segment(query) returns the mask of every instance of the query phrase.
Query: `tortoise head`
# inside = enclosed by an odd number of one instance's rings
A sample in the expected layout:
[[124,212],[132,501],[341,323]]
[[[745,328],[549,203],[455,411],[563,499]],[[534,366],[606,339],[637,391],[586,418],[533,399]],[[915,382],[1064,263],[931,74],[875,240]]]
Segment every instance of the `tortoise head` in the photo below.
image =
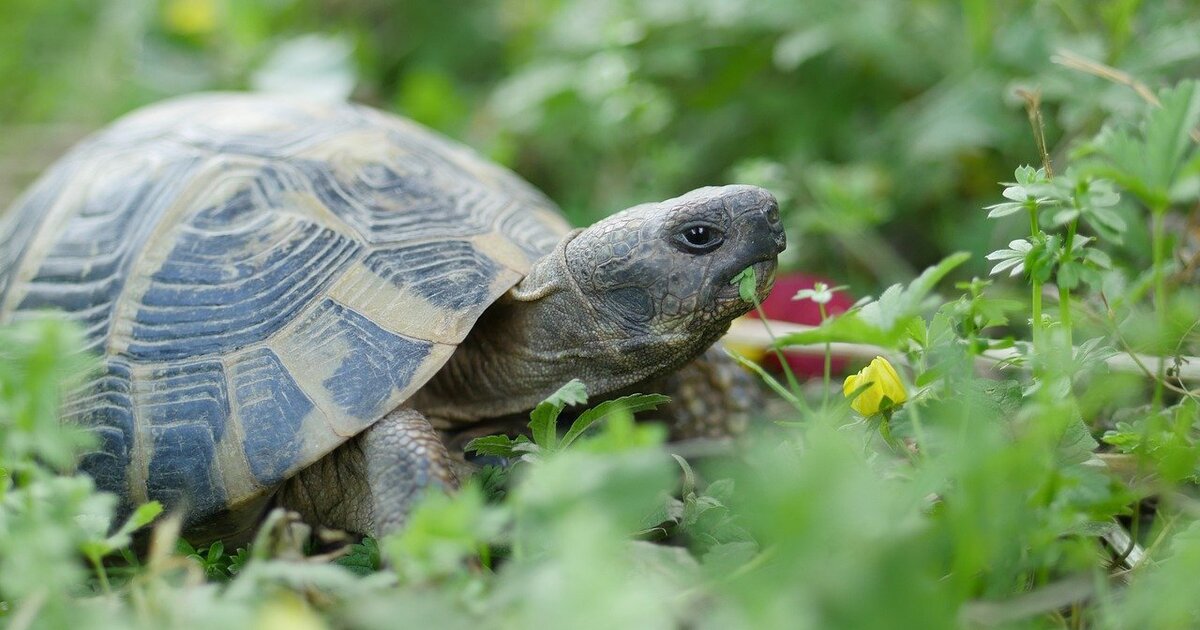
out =
[[489,417],[531,408],[573,376],[584,380],[591,395],[602,395],[676,369],[701,354],[726,331],[730,322],[754,306],[741,298],[733,279],[749,266],[756,271],[758,298],[764,298],[772,286],[777,256],[787,245],[775,198],[757,186],[704,187],[673,199],[631,207],[566,237],[553,251],[535,263],[526,277],[486,312],[437,378],[426,387],[430,397],[454,401],[437,409],[466,418]]
[[579,233],[565,247],[566,269],[590,306],[596,320],[609,338],[637,336],[661,339],[686,346],[710,344],[727,329],[729,322],[754,306],[741,298],[734,278],[750,265],[756,273],[758,299],[764,298],[772,286],[777,256],[787,245],[776,199],[768,192],[755,186],[736,185],[698,189],[676,198],[636,206],[616,214]]

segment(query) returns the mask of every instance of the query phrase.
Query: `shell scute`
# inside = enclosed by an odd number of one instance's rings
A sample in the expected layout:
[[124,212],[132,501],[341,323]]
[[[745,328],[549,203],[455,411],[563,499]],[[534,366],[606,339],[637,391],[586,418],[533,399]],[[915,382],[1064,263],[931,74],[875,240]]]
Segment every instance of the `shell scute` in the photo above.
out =
[[120,359],[109,359],[103,364],[96,377],[72,396],[62,412],[66,419],[90,430],[97,438],[96,449],[83,455],[79,464],[80,469],[89,472],[99,489],[119,494],[127,492],[126,478],[134,447],[135,427],[131,375],[128,365]]
[[326,298],[296,329],[295,338],[311,345],[304,363],[321,359],[337,368],[320,382],[340,412],[335,417],[349,416],[345,420],[358,426],[336,427],[342,431],[357,431],[368,426],[388,411],[382,404],[397,391],[406,389],[416,371],[427,357],[433,344],[428,341],[411,339],[386,331],[367,318]]
[[217,447],[225,432],[225,420],[230,414],[224,371],[219,362],[207,361],[166,367],[155,371],[145,383],[153,390],[140,397],[139,414],[149,426],[150,449],[146,483],[147,497],[167,505],[178,505],[185,502],[191,509],[207,512],[223,507],[226,499],[220,471],[217,466]]
[[363,262],[366,267],[398,288],[409,289],[437,307],[459,311],[482,304],[489,299],[492,285],[501,268],[496,262],[468,242],[455,240],[425,242],[399,248],[378,250],[367,256]]
[[272,485],[296,469],[305,438],[301,430],[304,419],[315,407],[272,350],[265,348],[256,348],[239,357],[230,369],[239,420],[244,434],[242,446],[252,474],[261,485]]

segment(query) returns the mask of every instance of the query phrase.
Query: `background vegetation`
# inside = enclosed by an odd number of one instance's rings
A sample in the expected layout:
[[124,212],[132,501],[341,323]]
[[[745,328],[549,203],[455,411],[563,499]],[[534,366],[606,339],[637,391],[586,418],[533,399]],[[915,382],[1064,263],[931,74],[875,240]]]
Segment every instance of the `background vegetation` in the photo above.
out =
[[[304,557],[278,520],[247,550],[176,545],[171,520],[160,517],[148,555],[133,556],[124,530],[110,536],[111,499],[68,471],[83,438],[55,422],[57,394],[88,367],[72,353],[71,329],[50,322],[5,331],[0,345],[0,618],[13,627],[107,627],[227,624],[376,626],[725,627],[1198,627],[1200,621],[1200,544],[1196,397],[1179,375],[1196,346],[1197,199],[1200,177],[1194,130],[1200,121],[1200,66],[1200,8],[1188,0],[951,1],[581,0],[394,2],[379,0],[4,0],[0,19],[0,206],[81,135],[141,104],[200,89],[277,89],[356,99],[409,116],[478,148],[543,188],[579,225],[638,201],[668,197],[699,185],[737,181],[764,184],[781,198],[791,241],[786,266],[824,273],[878,299],[782,344],[846,341],[875,344],[896,363],[910,399],[903,406],[864,417],[827,383],[806,390],[775,382],[780,408],[731,455],[676,461],[657,430],[613,415],[567,449],[546,442],[510,469],[486,469],[461,495],[431,498],[404,535],[363,543],[341,558]],[[1134,373],[1105,367],[1132,352],[1169,357]],[[1025,105],[1038,94],[1047,155],[1040,154]],[[1011,359],[976,376],[973,367],[1004,348]]]

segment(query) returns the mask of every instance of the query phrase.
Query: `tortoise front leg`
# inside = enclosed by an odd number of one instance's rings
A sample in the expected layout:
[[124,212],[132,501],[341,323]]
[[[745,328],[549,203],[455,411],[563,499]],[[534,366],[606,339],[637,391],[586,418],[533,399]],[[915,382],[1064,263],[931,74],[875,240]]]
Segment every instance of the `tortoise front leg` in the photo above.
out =
[[428,420],[417,410],[402,408],[390,413],[370,428],[287,481],[279,493],[279,501],[285,507],[298,511],[306,521],[379,537],[402,528],[412,507],[425,488],[456,489],[458,485],[447,450]]

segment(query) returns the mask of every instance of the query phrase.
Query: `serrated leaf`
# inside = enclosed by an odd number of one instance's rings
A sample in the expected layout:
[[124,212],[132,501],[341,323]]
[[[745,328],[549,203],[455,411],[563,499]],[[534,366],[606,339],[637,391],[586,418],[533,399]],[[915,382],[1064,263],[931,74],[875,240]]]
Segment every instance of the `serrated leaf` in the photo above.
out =
[[380,569],[380,553],[378,544],[374,538],[365,537],[361,543],[350,546],[348,553],[334,560],[335,563],[358,575],[368,575]]
[[1162,107],[1152,108],[1146,113],[1140,133],[1130,129],[1104,129],[1092,143],[1094,160],[1085,161],[1083,168],[1091,174],[1113,180],[1137,196],[1151,209],[1161,211],[1166,209],[1171,201],[1171,194],[1195,145],[1190,135],[1200,121],[1200,92],[1195,81],[1182,81],[1173,88],[1164,90],[1158,95]]
[[605,419],[614,412],[623,411],[633,414],[654,409],[670,401],[669,397],[656,394],[633,394],[611,400],[605,401],[585,411],[576,419],[559,444],[560,449],[567,447],[582,435],[592,425]]
[[552,451],[557,448],[557,420],[563,408],[569,404],[582,404],[587,402],[586,386],[578,379],[573,379],[561,387],[542,402],[537,405],[530,415],[531,420],[528,426],[531,430],[533,442],[545,450]]
[[1068,424],[1058,444],[1057,448],[1059,459],[1065,463],[1079,463],[1088,460],[1099,444],[1093,437],[1087,426],[1080,420],[1075,420]]
[[506,435],[489,435],[471,439],[464,448],[465,451],[475,452],[480,455],[488,455],[509,458],[514,457],[514,447],[519,443]]
[[576,378],[569,381],[563,385],[546,399],[542,402],[558,405],[560,407],[569,405],[586,404],[588,397],[586,386],[583,382]]
[[937,264],[925,270],[906,287],[902,288],[898,285],[894,285],[885,291],[876,302],[865,306],[860,311],[862,319],[884,331],[892,331],[896,326],[897,322],[919,314],[925,299],[948,273],[968,259],[971,254],[964,252],[958,252],[947,257]]
[[784,336],[777,340],[775,345],[780,348],[792,345],[806,345],[829,342],[854,342],[893,347],[907,336],[907,329],[912,319],[918,316],[925,304],[926,299],[938,283],[951,271],[970,257],[968,253],[960,252],[949,256],[936,265],[927,269],[906,286],[893,285],[884,291],[876,301],[867,302],[860,308],[829,319],[813,329]]
[[1150,114],[1145,127],[1145,137],[1146,153],[1143,158],[1149,162],[1150,173],[1155,176],[1155,182],[1166,195],[1184,162],[1184,157],[1195,145],[1190,134],[1200,120],[1200,91],[1195,80],[1181,82],[1174,87],[1161,91],[1159,95],[1161,107]]

